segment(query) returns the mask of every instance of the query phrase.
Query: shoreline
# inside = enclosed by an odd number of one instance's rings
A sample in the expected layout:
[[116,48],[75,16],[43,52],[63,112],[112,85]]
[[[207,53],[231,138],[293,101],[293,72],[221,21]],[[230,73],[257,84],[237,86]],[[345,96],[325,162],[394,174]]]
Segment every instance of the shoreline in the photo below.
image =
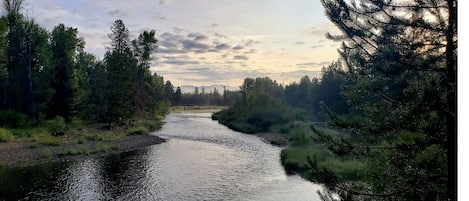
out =
[[288,139],[286,135],[287,134],[276,133],[255,133],[254,135],[261,138],[262,142],[263,140],[264,142],[275,146],[282,147],[282,148],[287,146],[288,144]]
[[129,135],[114,141],[87,141],[82,144],[69,144],[58,146],[47,146],[43,145],[39,146],[35,146],[33,142],[25,141],[17,141],[2,143],[0,143],[0,167],[5,167],[9,168],[30,166],[54,162],[60,162],[73,161],[88,157],[98,157],[115,154],[126,152],[139,149],[160,143],[166,142],[166,140],[157,136],[148,134],[138,134],[136,135]]

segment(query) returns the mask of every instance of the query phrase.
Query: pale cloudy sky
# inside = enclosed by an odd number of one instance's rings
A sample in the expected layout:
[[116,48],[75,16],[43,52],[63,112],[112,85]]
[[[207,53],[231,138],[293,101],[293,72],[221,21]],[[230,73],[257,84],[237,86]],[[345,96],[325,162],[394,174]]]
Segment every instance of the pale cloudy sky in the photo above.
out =
[[338,58],[337,49],[340,43],[330,41],[325,36],[326,32],[338,33],[337,29],[324,15],[324,10],[318,0],[131,0],[26,0],[23,13],[50,30],[59,23],[78,28],[80,35],[86,40],[86,49],[101,59],[110,40],[107,35],[114,20],[122,19],[134,38],[144,30],[156,29],[159,42],[159,48],[151,69],[171,81],[175,85],[208,85],[217,84],[233,86],[240,86],[246,77],[269,77],[285,84],[297,81],[304,75],[316,77],[322,68]]

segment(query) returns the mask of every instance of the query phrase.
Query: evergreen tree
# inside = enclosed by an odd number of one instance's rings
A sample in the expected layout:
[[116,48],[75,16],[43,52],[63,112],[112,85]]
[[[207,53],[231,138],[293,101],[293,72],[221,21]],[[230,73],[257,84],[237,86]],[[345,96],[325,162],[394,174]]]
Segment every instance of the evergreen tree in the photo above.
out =
[[132,41],[134,54],[138,62],[136,71],[133,80],[134,89],[135,93],[134,98],[134,103],[137,114],[143,114],[147,111],[144,110],[149,107],[150,101],[150,90],[152,90],[146,82],[148,82],[151,76],[150,68],[151,56],[153,52],[157,47],[157,40],[155,37],[155,31],[151,30],[150,32],[145,31],[140,34],[138,38]]
[[[310,180],[317,182],[324,183],[328,189],[337,193],[341,200],[455,200],[455,176],[449,172],[456,170],[455,163],[455,98],[456,48],[457,37],[456,28],[456,1],[451,0],[395,1],[370,1],[322,0],[327,15],[343,32],[343,36],[329,36],[334,39],[346,39],[341,51],[344,63],[348,69],[351,84],[345,85],[343,93],[354,108],[363,113],[358,121],[353,121],[339,117],[329,110],[332,124],[342,128],[348,128],[354,138],[348,140],[332,138],[325,133],[312,127],[322,140],[329,142],[329,149],[340,158],[352,158],[365,162],[367,167],[359,173],[360,177],[359,181],[346,178],[324,166],[313,158],[308,161],[311,169]],[[322,199],[328,200],[333,198],[322,193]]]
[[130,117],[133,114],[132,99],[128,97],[134,95],[133,86],[133,76],[136,70],[137,61],[133,56],[130,46],[129,32],[125,26],[122,20],[116,20],[111,28],[112,33],[109,36],[111,40],[112,47],[105,55],[105,60],[107,75],[107,84],[105,93],[106,115],[109,126],[113,123],[121,124],[122,120]]
[[83,41],[78,38],[78,30],[73,28],[66,27],[62,23],[54,28],[51,35],[51,42],[52,56],[55,72],[54,81],[52,85],[55,90],[55,93],[51,101],[49,109],[49,115],[52,116],[58,115],[63,117],[67,121],[71,120],[72,115],[77,112],[78,99],[77,99],[79,88],[84,88],[78,81],[79,74],[84,72],[79,70],[76,62],[78,58],[77,54],[79,49],[83,48]]

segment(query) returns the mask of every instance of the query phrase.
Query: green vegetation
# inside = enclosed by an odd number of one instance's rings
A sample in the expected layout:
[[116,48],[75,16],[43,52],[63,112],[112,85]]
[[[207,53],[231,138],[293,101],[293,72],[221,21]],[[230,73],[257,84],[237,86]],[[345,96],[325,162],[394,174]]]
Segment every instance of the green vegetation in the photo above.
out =
[[[131,34],[122,20],[116,19],[112,25],[109,36],[111,46],[107,51],[102,60],[98,60],[95,56],[85,51],[85,41],[79,37],[79,30],[60,23],[50,31],[21,14],[24,0],[3,0],[4,15],[0,17],[0,143],[15,140],[22,142],[33,142],[31,148],[46,146],[68,146],[76,144],[85,146],[89,141],[98,142],[99,147],[86,153],[99,152],[112,149],[114,145],[103,145],[103,143],[111,143],[128,135],[147,133],[161,128],[163,116],[167,114],[175,92],[171,82],[149,70],[152,60],[152,54],[158,45],[155,30],[143,31],[134,39],[130,38]],[[83,151],[71,150],[69,156]],[[48,154],[44,154],[47,159]]]
[[136,126],[138,127],[134,127],[128,130],[127,132],[129,135],[144,134],[149,132],[149,131],[146,127],[142,126]]
[[290,135],[290,144],[281,153],[282,162],[288,173],[297,173],[313,182],[324,184],[324,191],[319,192],[321,199],[326,200],[413,200],[455,200],[456,128],[456,80],[458,41],[456,17],[457,1],[452,0],[394,1],[366,1],[322,0],[327,16],[344,34],[337,36],[328,35],[332,39],[345,41],[340,51],[341,59],[324,69],[321,79],[302,78],[299,84],[293,83],[284,87],[267,78],[246,79],[241,90],[242,100],[233,106],[212,116],[221,123],[235,130],[252,133],[277,130]]
[[64,154],[65,155],[70,156],[85,155],[96,154],[118,149],[117,145],[110,143],[99,143],[93,148],[82,147],[80,148],[71,148],[67,150]]
[[47,148],[43,150],[42,153],[42,157],[45,158],[52,158],[53,154],[53,153],[49,148],[48,150]]
[[1,128],[0,129],[0,142],[7,142],[13,140],[14,138],[12,134],[9,130]]

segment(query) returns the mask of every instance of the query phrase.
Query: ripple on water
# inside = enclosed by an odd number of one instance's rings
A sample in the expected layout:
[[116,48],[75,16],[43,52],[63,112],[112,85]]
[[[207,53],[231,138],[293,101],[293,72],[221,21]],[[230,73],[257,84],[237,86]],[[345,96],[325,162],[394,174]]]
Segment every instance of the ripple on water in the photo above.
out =
[[210,114],[198,113],[194,114],[182,113],[172,113],[165,118],[166,123],[162,129],[154,134],[170,139],[165,143],[130,152],[99,158],[91,158],[79,161],[64,163],[54,163],[24,168],[9,169],[0,171],[0,200],[159,200],[261,200],[280,200],[284,201],[319,200],[316,191],[322,187],[306,181],[297,176],[286,176],[280,164],[279,159],[280,148],[264,143],[256,136],[242,134],[232,131],[210,119]]

